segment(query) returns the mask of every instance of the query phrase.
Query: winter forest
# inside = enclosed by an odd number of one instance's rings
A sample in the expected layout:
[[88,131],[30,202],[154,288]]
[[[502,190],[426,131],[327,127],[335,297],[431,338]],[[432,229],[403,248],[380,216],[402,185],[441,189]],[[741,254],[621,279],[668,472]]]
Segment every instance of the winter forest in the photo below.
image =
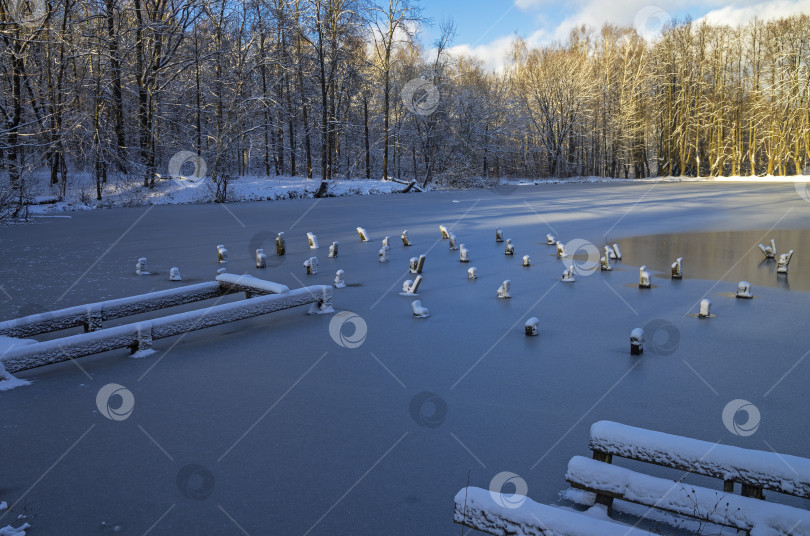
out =
[[[245,175],[320,178],[393,178],[453,186],[486,185],[491,178],[702,176],[801,174],[810,164],[810,18],[806,15],[729,27],[676,19],[652,37],[630,27],[577,28],[565,41],[534,48],[517,36],[501,69],[487,70],[478,59],[453,55],[454,22],[425,19],[416,0],[28,0],[0,0],[0,107],[5,121],[0,129],[0,168],[6,200],[23,203],[33,173],[45,174],[58,192],[78,174],[90,174],[99,186],[113,173],[149,188],[166,175],[169,158],[179,151],[192,151],[204,159],[220,200],[227,199],[227,181]],[[422,43],[419,29],[431,25],[438,40]]]

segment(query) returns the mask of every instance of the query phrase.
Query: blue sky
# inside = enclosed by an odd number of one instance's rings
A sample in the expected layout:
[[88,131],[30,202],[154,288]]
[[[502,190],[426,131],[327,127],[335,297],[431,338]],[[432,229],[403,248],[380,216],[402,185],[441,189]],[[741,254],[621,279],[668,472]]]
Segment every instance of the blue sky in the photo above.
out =
[[634,26],[650,38],[654,37],[662,22],[670,18],[682,18],[689,14],[695,21],[705,17],[708,21],[732,24],[743,23],[755,16],[762,18],[774,18],[799,13],[810,13],[810,0],[777,0],[773,1],[751,0],[689,0],[685,1],[669,0],[576,0],[572,1],[546,0],[422,0],[423,14],[433,19],[434,25],[423,30],[422,39],[425,45],[430,47],[438,32],[438,25],[443,16],[451,16],[456,25],[455,51],[480,57],[488,67],[495,68],[502,62],[512,36],[516,33],[527,39],[531,45],[541,45],[565,38],[572,27],[582,24],[598,27],[605,22]]

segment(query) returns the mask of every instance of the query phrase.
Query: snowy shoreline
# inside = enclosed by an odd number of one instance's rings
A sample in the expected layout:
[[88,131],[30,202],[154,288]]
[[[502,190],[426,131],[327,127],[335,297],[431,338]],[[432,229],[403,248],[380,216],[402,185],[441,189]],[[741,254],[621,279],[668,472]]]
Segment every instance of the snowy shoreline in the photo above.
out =
[[[137,206],[214,203],[215,187],[210,180],[186,184],[182,179],[161,181],[153,189],[145,189],[139,184],[128,183],[122,180],[106,183],[102,202],[94,199],[95,187],[88,176],[82,176],[75,184],[69,185],[65,199],[60,201],[56,192],[59,185],[40,187],[33,194],[29,211],[30,215]],[[699,183],[793,183],[798,184],[810,181],[810,176],[801,175],[797,176],[729,177],[663,177],[631,179],[591,176],[564,178],[530,179],[501,179],[497,186],[464,188],[455,188],[437,185],[428,188],[432,191],[455,191],[476,189],[500,191],[506,193],[517,187],[571,184],[598,184],[678,183],[682,182]],[[265,177],[241,177],[228,184],[228,203],[314,198],[321,183],[320,179],[306,179],[298,177],[269,178]],[[330,181],[326,197],[340,197],[354,195],[380,195],[401,193],[408,185],[404,181],[365,179],[338,180]]]

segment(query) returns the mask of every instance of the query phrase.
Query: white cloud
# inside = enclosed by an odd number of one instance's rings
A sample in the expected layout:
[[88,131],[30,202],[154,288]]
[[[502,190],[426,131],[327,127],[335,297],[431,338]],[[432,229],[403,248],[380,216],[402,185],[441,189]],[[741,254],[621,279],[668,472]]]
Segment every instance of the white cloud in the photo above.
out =
[[699,20],[704,20],[713,24],[724,24],[733,26],[746,23],[756,17],[763,20],[769,20],[781,18],[803,13],[810,13],[810,0],[804,0],[794,1],[782,0],[780,1],[766,2],[745,6],[739,6],[729,5],[709,12]]

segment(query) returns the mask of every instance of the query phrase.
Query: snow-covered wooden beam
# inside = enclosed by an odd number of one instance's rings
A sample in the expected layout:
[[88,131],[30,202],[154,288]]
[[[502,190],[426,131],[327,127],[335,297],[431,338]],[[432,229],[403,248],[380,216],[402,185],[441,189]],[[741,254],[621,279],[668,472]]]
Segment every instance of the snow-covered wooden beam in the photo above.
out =
[[28,316],[0,323],[0,335],[23,338],[80,326],[86,326],[90,329],[100,327],[99,322],[106,320],[122,318],[133,315],[219,297],[230,292],[218,282],[209,282],[161,291],[67,308]]
[[454,522],[479,531],[499,536],[509,535],[522,536],[646,536],[648,532],[623,525],[584,515],[575,511],[558,508],[538,503],[527,498],[515,509],[515,496],[502,494],[485,489],[474,487],[467,487],[460,490],[455,497]]
[[599,421],[592,425],[590,435],[590,447],[592,451],[650,463],[733,482],[738,482],[750,487],[767,489],[810,499],[810,459],[768,451],[746,449],[639,428],[608,421]]
[[10,351],[1,358],[7,371],[12,373],[121,348],[128,348],[139,351],[147,350],[152,341],[202,329],[312,303],[327,304],[332,299],[332,288],[324,284],[296,289],[282,294],[268,295],[181,313],[155,319],[52,340],[24,346]]
[[281,284],[257,278],[248,274],[240,275],[224,273],[217,276],[216,279],[219,283],[223,287],[236,292],[245,292],[250,297],[254,295],[281,294],[290,291],[289,287]]
[[733,494],[725,491],[710,489],[669,479],[658,478],[607,463],[575,455],[569,462],[566,478],[574,487],[647,506],[748,532],[754,529],[757,534],[804,536],[810,535],[810,511]]

